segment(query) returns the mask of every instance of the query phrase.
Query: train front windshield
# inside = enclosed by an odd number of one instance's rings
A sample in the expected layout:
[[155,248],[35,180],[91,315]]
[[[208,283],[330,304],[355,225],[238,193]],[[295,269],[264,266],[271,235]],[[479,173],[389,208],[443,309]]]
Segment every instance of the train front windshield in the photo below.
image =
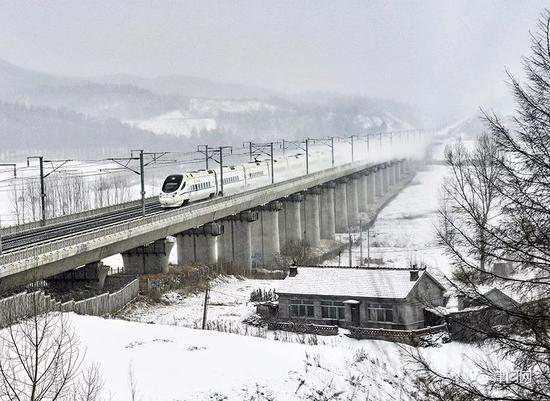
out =
[[174,192],[179,188],[183,180],[183,175],[171,175],[166,178],[162,187],[162,191],[165,193],[169,193]]

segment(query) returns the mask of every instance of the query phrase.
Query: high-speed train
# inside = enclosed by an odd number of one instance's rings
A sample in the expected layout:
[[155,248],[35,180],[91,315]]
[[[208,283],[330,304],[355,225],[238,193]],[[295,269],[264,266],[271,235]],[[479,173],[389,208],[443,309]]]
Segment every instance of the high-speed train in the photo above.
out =
[[[179,207],[188,203],[224,195],[234,194],[245,189],[271,184],[271,162],[270,159],[250,162],[239,165],[223,167],[223,194],[219,170],[202,170],[178,173],[170,175],[164,181],[159,198],[161,206],[166,208]],[[305,156],[302,152],[294,155],[274,159],[274,174],[277,180],[286,179],[303,174],[305,170]],[[309,158],[310,171],[330,166],[330,155],[326,152],[311,152]]]

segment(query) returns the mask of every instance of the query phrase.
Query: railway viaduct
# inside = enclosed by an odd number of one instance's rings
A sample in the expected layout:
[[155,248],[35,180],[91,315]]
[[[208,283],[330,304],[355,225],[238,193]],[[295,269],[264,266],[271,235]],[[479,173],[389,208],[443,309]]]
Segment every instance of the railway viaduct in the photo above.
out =
[[[168,257],[176,239],[177,243],[178,263],[193,262],[232,266],[233,270],[246,274],[253,268],[252,254],[260,254],[260,265],[270,269],[274,257],[293,241],[304,240],[317,247],[322,239],[334,239],[337,232],[347,232],[348,228],[359,225],[360,215],[378,199],[404,185],[419,162],[411,154],[374,164],[364,160],[348,163],[270,185],[172,210],[158,210],[143,217],[136,213],[133,217],[105,220],[107,212],[99,210],[88,212],[83,216],[67,216],[60,222],[53,221],[44,227],[16,227],[10,232],[3,232],[15,241],[22,238],[32,238],[0,255],[0,290],[4,290],[78,269],[83,274],[100,277],[105,274],[98,262],[107,257],[122,253],[125,269],[140,273],[166,272],[168,268]],[[72,227],[46,240],[41,236],[33,236],[34,231],[45,233],[56,228]],[[106,222],[93,225],[88,224],[101,218]]]

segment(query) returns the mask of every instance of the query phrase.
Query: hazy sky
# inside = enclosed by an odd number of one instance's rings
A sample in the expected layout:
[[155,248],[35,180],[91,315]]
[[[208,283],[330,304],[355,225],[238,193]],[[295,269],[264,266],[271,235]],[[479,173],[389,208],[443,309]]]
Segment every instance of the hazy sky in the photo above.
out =
[[296,1],[99,1],[34,1],[0,1],[0,57],[27,68],[62,74],[85,76],[118,73],[128,73],[149,76],[168,74],[194,75],[218,80],[252,84],[284,91],[325,90],[392,98],[427,107],[472,110],[481,104],[498,104],[508,91],[504,81],[504,66],[519,73],[519,57],[529,52],[529,30],[535,28],[537,17],[548,1],[442,1]]

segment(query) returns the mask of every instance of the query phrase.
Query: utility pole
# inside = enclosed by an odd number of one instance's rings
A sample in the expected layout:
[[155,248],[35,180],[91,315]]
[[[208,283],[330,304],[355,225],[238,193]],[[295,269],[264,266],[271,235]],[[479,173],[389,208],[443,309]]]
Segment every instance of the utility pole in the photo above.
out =
[[352,163],[354,160],[354,135],[351,135],[351,149]]
[[360,247],[360,266],[362,266],[364,262],[363,259],[363,237],[362,220],[360,217],[359,223],[359,227],[360,231],[359,235]]
[[[30,159],[38,159],[39,161],[40,186],[41,190],[41,209],[42,225],[45,225],[46,221],[46,201],[45,182],[45,178],[46,178],[72,160],[69,159],[65,160],[44,160],[43,156],[32,156],[27,158],[27,166],[30,166]],[[52,163],[58,162],[62,163],[58,166],[53,168],[53,170],[46,174],[44,174],[44,163]]]
[[367,267],[370,268],[370,227],[367,227]]
[[[17,178],[16,164],[12,163],[0,163],[0,166],[7,167],[13,167],[13,174],[14,178]],[[0,216],[0,255],[4,254],[3,253],[2,240],[2,230],[1,213]],[[17,202],[18,202],[17,198],[16,201]]]
[[[206,155],[206,164],[208,167],[208,160],[211,159],[220,165],[219,184],[220,185],[218,193],[223,197],[223,153],[224,149],[230,149],[232,154],[232,146],[221,146],[217,149],[213,148],[209,148],[208,145],[199,145],[197,151]],[[215,157],[216,152],[219,156],[219,161]],[[201,150],[201,146],[203,147]]]
[[271,183],[274,184],[274,155],[273,142],[271,142],[270,144],[270,148],[271,166]]
[[220,192],[223,197],[223,186],[224,182],[223,173],[223,147],[221,147],[219,148],[219,152],[220,176]]
[[209,146],[207,145],[198,145],[197,148],[197,152],[202,153],[205,155],[205,169],[208,170],[209,168],[209,157],[210,159],[209,152]]
[[[168,152],[163,152],[159,153],[155,152],[146,152],[142,149],[132,149],[130,158],[113,158],[107,159],[117,164],[123,168],[128,170],[140,176],[140,189],[141,201],[142,217],[146,216],[146,207],[145,199],[146,195],[145,184],[145,167],[152,163],[156,163],[158,159],[170,153]],[[139,162],[139,170],[129,167],[129,163],[134,160]],[[146,163],[144,157],[146,155],[152,155],[152,159]],[[134,152],[139,152],[139,157],[134,157]],[[126,163],[121,162],[125,161]]]
[[45,225],[46,217],[46,206],[45,202],[46,198],[44,176],[44,165],[43,167],[44,161],[43,156],[32,156],[27,158],[27,166],[30,166],[30,159],[38,159],[39,161],[40,186],[41,209],[42,225]]
[[209,297],[209,282],[207,279],[206,286],[205,294],[203,311],[202,324],[202,330],[205,330],[206,326],[207,313],[207,309]]
[[333,168],[335,164],[334,151],[334,137],[330,137],[331,143],[331,162]]
[[367,138],[366,136],[367,142],[367,152],[370,152],[370,134],[367,134]]
[[[249,155],[250,161],[255,161],[260,155],[265,155],[270,157],[271,166],[270,170],[271,176],[271,183],[274,184],[274,144],[279,144],[279,142],[255,143],[250,141],[244,143],[243,146],[248,145],[249,149]],[[283,140],[283,155],[284,153],[284,148],[285,140]],[[264,149],[269,148],[269,153]]]
[[218,152],[219,152],[220,176],[220,185],[221,191],[220,191],[222,196],[224,195],[223,190],[223,150],[226,149],[230,149],[232,154],[232,146],[220,146]]
[[309,138],[306,138],[305,143],[306,161],[306,175],[309,174]]
[[351,269],[352,265],[352,241],[351,230],[349,226],[348,225],[348,230],[349,248],[349,266]]
[[144,155],[143,150],[140,150],[139,156],[140,168],[140,173],[141,195],[142,217],[145,217],[146,213],[145,208],[145,197],[146,193],[145,188],[144,165]]

